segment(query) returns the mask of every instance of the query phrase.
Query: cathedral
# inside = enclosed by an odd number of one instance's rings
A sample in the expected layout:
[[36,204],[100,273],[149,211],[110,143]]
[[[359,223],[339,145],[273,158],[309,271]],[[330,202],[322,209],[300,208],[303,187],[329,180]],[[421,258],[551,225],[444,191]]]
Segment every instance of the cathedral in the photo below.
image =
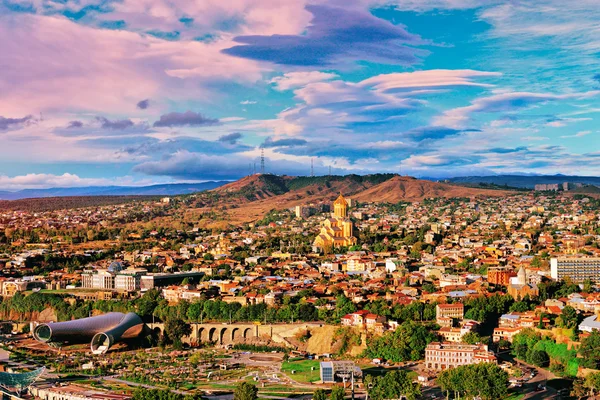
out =
[[353,224],[348,215],[348,203],[341,193],[340,196],[334,201],[333,206],[334,210],[331,217],[323,221],[319,235],[314,239],[313,248],[316,251],[330,251],[337,247],[343,247],[355,245],[357,241],[353,234]]

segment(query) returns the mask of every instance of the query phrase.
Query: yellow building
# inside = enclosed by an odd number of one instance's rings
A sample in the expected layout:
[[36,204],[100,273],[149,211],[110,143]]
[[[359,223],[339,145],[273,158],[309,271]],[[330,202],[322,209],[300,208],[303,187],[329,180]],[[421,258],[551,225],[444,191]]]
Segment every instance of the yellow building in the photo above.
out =
[[353,223],[348,217],[348,201],[341,195],[333,202],[334,210],[331,217],[323,221],[319,235],[314,239],[313,248],[320,251],[329,251],[336,247],[340,247],[351,246],[357,243],[357,239],[353,234]]

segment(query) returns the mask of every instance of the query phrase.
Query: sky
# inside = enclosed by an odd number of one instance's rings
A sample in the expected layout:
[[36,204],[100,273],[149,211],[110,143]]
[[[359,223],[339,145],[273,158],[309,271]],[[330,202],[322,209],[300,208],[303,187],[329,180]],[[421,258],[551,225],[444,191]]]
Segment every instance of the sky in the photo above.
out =
[[595,0],[579,0],[566,6],[563,0],[225,0],[0,0],[0,189],[147,184],[235,179],[260,169],[260,154],[264,152],[266,173],[310,175],[312,160],[315,175],[390,172],[429,178],[517,173],[536,174],[600,175],[600,8]]

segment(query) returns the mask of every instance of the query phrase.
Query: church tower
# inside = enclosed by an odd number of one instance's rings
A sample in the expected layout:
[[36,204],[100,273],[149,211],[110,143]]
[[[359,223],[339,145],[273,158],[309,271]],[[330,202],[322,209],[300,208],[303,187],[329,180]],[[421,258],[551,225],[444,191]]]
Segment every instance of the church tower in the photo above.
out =
[[520,269],[518,272],[517,276],[517,280],[519,285],[523,285],[527,284],[527,281],[526,272],[522,265]]
[[334,201],[334,216],[337,218],[343,219],[347,218],[347,214],[348,204],[346,200],[341,193],[340,193],[339,197]]

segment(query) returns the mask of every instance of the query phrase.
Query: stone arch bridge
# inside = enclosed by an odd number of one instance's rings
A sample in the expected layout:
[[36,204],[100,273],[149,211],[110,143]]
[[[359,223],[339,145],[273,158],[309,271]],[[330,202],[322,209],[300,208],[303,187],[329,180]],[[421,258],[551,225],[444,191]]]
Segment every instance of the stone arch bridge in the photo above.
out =
[[[227,323],[205,323],[201,324],[191,323],[192,332],[190,336],[182,338],[185,343],[195,343],[210,342],[223,345],[241,343],[257,338],[266,338],[286,346],[291,346],[286,338],[295,336],[299,331],[323,326],[323,323],[270,324],[236,323],[229,324]],[[146,325],[154,331],[164,333],[164,323],[150,323]]]

